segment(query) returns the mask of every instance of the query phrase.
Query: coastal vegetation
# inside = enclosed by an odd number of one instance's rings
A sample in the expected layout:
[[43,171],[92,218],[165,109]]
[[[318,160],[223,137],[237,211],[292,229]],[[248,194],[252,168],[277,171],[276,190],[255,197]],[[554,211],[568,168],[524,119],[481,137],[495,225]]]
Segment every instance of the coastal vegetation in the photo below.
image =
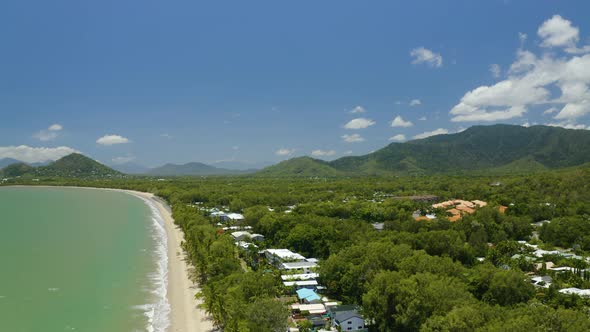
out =
[[[287,325],[289,295],[293,291],[283,286],[276,270],[261,258],[257,251],[267,248],[286,248],[320,260],[319,282],[326,287],[325,295],[344,303],[358,305],[374,331],[486,331],[515,330],[589,330],[590,326],[587,310],[590,303],[587,298],[557,291],[566,287],[590,287],[583,270],[588,267],[587,261],[548,256],[532,261],[524,258],[529,249],[522,241],[528,241],[547,249],[562,247],[583,258],[590,249],[590,167],[584,166],[525,175],[481,176],[408,176],[404,177],[300,178],[235,176],[229,177],[159,179],[148,177],[111,178],[107,179],[43,178],[37,183],[25,178],[12,179],[4,184],[72,185],[129,189],[151,192],[165,199],[171,207],[175,221],[185,233],[184,247],[196,270],[196,276],[201,285],[205,308],[212,316],[216,324],[228,331],[282,331]],[[220,208],[243,213],[246,225],[266,237],[257,250],[239,250],[233,239],[206,211],[210,208]],[[455,222],[449,222],[443,211],[437,211],[426,202],[414,199],[420,195],[435,195],[439,201],[457,198],[485,200],[489,205]],[[547,288],[533,286],[526,275],[538,270],[534,264],[547,264],[549,260],[558,265],[573,266],[577,269],[564,274],[553,273],[553,284]],[[411,215],[418,210],[437,214],[437,219],[416,221]],[[533,223],[544,220],[553,221],[537,229]],[[376,230],[373,225],[383,222],[383,231]],[[499,211],[498,206],[508,207],[504,212]]]

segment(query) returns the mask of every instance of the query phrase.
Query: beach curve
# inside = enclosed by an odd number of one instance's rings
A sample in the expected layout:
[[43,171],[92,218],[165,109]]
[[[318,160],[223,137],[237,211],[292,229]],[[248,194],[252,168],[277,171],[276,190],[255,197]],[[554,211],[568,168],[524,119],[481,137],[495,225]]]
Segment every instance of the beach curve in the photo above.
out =
[[195,294],[201,291],[199,285],[191,280],[190,276],[191,266],[187,259],[181,244],[184,238],[183,232],[174,222],[171,211],[166,202],[151,193],[122,189],[72,186],[52,186],[42,185],[38,186],[22,185],[10,186],[13,187],[45,187],[99,190],[119,192],[134,196],[142,200],[150,207],[154,207],[162,220],[166,235],[167,267],[167,278],[166,297],[170,306],[169,323],[165,331],[170,332],[208,332],[217,331],[210,316],[198,306],[202,304],[202,300],[196,298]]

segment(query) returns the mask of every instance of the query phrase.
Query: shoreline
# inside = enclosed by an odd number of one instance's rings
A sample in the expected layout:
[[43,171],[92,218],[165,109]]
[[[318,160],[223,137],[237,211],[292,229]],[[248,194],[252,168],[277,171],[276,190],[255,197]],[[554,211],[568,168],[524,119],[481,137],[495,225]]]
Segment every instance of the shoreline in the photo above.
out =
[[147,205],[152,204],[156,209],[160,217],[164,222],[164,227],[166,234],[167,244],[166,248],[168,261],[166,296],[171,309],[169,315],[170,324],[164,331],[175,332],[204,332],[215,331],[212,321],[207,313],[197,306],[203,302],[193,296],[200,291],[199,285],[190,279],[190,272],[192,268],[187,262],[181,244],[185,236],[180,228],[174,224],[170,209],[161,199],[157,198],[154,194],[130,190],[121,189],[66,186],[8,186],[6,187],[69,188],[114,191],[134,196],[144,201]]

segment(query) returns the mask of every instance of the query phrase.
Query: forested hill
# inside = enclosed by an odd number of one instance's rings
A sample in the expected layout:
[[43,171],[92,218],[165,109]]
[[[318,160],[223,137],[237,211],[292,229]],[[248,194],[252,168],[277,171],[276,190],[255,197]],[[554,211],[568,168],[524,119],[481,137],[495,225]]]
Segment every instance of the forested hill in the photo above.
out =
[[89,177],[98,178],[118,176],[124,175],[92,159],[77,153],[73,153],[58,160],[46,166],[35,167],[22,163],[12,164],[0,170],[0,175],[4,177],[30,176],[35,177],[67,177],[84,178]]
[[512,125],[493,125],[491,126],[474,126],[460,133],[434,136],[428,138],[400,143],[393,143],[373,153],[362,156],[341,158],[330,162],[326,162],[309,158],[295,158],[267,168],[257,174],[264,176],[313,176],[427,174],[484,171],[505,173],[534,171],[574,166],[590,162],[590,130],[577,130],[546,126],[525,127]]
[[167,164],[160,167],[154,168],[147,172],[148,175],[163,176],[194,176],[217,175],[223,175],[244,174],[250,171],[231,170],[222,168],[219,168],[202,163],[196,162],[192,162],[185,164],[180,165],[174,164]]

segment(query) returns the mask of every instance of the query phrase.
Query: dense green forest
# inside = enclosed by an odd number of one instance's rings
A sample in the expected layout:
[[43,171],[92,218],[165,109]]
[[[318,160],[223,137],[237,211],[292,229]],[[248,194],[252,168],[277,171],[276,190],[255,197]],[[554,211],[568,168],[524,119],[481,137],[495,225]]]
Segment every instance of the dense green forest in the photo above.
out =
[[[552,263],[576,267],[575,271],[561,274],[553,273],[553,284],[547,288],[533,286],[526,274],[532,274],[536,263],[546,264],[547,258],[532,261],[522,258],[531,249],[516,241],[526,240],[548,250],[558,247],[571,248],[576,255],[585,256],[590,246],[590,167],[582,167],[536,173],[531,175],[477,176],[428,176],[329,178],[216,177],[204,178],[170,178],[163,181],[152,178],[71,179],[45,177],[38,182],[15,178],[4,184],[71,185],[130,189],[154,193],[170,203],[175,221],[185,233],[184,247],[196,269],[196,277],[201,284],[205,308],[224,331],[284,331],[287,325],[289,291],[282,284],[276,270],[263,263],[256,251],[239,251],[232,237],[219,229],[203,208],[226,208],[244,214],[246,224],[265,237],[259,248],[286,248],[320,260],[320,282],[327,287],[326,295],[343,303],[359,305],[372,331],[590,331],[589,300],[575,295],[562,294],[557,290],[568,287],[590,288],[590,279],[581,272],[589,264],[584,260],[551,256]],[[430,221],[415,221],[411,214],[416,210],[429,211],[431,204],[404,198],[413,195],[437,195],[439,201],[456,198],[487,201],[489,205],[455,222],[449,222],[442,211],[435,211],[440,218]],[[531,222],[552,220],[537,230],[538,239],[530,239],[535,229]],[[383,223],[383,231],[374,230],[373,223]],[[497,209],[500,205],[508,207],[504,214]]]

